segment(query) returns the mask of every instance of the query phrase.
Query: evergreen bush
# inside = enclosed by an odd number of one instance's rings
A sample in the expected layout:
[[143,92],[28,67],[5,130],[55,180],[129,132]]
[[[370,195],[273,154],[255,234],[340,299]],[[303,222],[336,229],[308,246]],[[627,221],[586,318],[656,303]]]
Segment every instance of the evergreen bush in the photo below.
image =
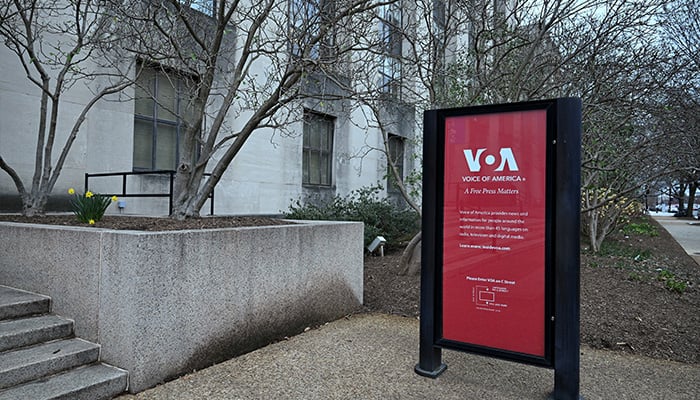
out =
[[285,213],[285,218],[305,220],[324,220],[359,221],[364,223],[364,245],[366,246],[378,236],[383,236],[387,241],[386,248],[398,247],[400,243],[407,241],[420,230],[420,216],[413,209],[402,209],[393,204],[386,198],[380,197],[381,186],[370,186],[361,188],[352,192],[346,197],[336,196],[330,201],[322,205],[310,204],[302,204],[300,200],[296,200]]

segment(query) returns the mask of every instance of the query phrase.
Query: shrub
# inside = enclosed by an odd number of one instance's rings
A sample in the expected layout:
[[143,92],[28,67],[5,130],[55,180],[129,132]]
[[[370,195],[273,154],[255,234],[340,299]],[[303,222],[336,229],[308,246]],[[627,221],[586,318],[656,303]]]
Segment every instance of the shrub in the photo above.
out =
[[637,201],[618,194],[611,189],[601,188],[590,187],[582,189],[582,209],[589,209],[581,215],[581,224],[582,232],[588,237],[593,251],[596,252],[600,251],[603,243],[609,233],[615,231],[618,226],[628,224],[633,216],[634,217],[642,215],[642,205]]
[[420,230],[420,218],[417,212],[411,209],[400,209],[385,198],[380,197],[381,185],[361,188],[344,197],[336,196],[328,203],[319,205],[311,204],[303,204],[298,200],[294,201],[285,214],[286,218],[306,220],[326,220],[359,221],[364,223],[364,236],[365,246],[369,244],[376,236],[383,236],[387,241],[387,249],[409,239]]

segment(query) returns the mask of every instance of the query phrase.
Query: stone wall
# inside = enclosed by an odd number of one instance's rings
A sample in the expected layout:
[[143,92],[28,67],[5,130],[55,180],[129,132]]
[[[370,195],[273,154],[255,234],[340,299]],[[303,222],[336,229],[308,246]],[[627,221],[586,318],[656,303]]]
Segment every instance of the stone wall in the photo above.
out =
[[8,223],[0,222],[0,283],[52,296],[54,313],[75,319],[76,335],[101,344],[103,361],[130,371],[130,391],[137,392],[179,375],[202,368],[264,345],[273,340],[297,333],[309,326],[338,318],[356,310],[363,301],[363,228],[361,223],[298,222],[291,225],[181,231],[148,232]]

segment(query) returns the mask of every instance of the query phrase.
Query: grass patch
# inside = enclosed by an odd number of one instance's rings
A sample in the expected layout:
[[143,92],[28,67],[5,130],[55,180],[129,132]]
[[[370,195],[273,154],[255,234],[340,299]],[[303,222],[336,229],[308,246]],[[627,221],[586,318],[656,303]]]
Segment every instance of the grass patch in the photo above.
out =
[[650,259],[652,256],[651,251],[648,249],[640,249],[637,254],[633,259],[635,260],[633,261],[642,261]]
[[654,237],[659,235],[657,228],[649,222],[633,222],[628,224],[623,227],[622,232],[627,235],[637,235]]
[[688,286],[686,281],[677,277],[673,272],[663,269],[659,271],[657,279],[664,282],[667,289],[673,292],[681,294],[686,291]]
[[646,249],[640,249],[623,242],[611,238],[603,243],[599,252],[599,256],[610,256],[615,257],[630,258],[638,261],[642,259],[648,259],[651,255],[650,251]]
[[598,255],[604,257],[609,257],[630,259],[636,262],[646,261],[652,258],[652,253],[650,249],[635,247],[637,246],[632,246],[624,242],[611,238],[606,241],[602,245]]
[[632,281],[639,282],[648,282],[649,278],[642,273],[638,271],[634,271],[629,274],[628,279]]

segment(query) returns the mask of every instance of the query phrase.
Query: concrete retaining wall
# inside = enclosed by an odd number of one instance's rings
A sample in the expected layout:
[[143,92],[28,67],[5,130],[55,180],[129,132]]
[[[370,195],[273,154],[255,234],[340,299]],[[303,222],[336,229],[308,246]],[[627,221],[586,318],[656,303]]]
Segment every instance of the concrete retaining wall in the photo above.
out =
[[130,391],[137,392],[184,373],[207,366],[266,344],[271,340],[296,333],[310,325],[335,319],[356,310],[362,303],[363,287],[362,224],[329,222],[276,226],[193,231],[145,232],[9,223],[1,222],[0,230],[0,283],[52,296],[54,313],[74,319],[77,336],[102,344],[102,360],[130,371]]

